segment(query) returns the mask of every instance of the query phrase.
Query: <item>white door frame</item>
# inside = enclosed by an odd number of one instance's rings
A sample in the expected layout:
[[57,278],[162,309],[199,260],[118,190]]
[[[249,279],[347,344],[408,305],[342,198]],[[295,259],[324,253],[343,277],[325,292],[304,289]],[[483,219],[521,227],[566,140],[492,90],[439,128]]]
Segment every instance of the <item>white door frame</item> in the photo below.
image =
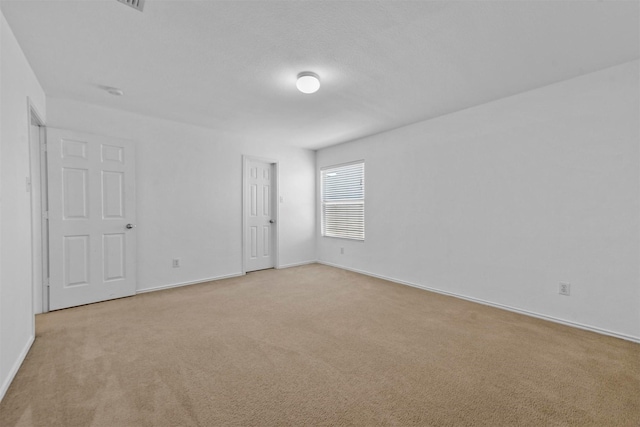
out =
[[[42,273],[42,283],[36,283],[36,277],[32,275],[32,299],[33,307],[39,307],[38,312],[48,312],[48,286],[49,268],[48,257],[49,253],[48,242],[48,221],[46,214],[48,207],[48,196],[47,187],[48,183],[46,170],[46,124],[31,99],[27,97],[28,122],[29,174],[29,179],[34,176],[34,170],[39,170],[40,179],[39,194],[33,194],[33,182],[30,182],[31,197],[30,201],[31,211],[31,256],[32,272],[36,269],[40,269]],[[34,151],[31,126],[39,126],[39,134],[37,151],[40,156],[31,156]],[[41,233],[40,244],[33,247],[33,241],[34,233],[39,225]],[[34,212],[33,197],[39,197],[41,202],[41,208],[39,212]],[[41,263],[36,265],[35,254],[38,249],[42,253]],[[36,299],[38,287],[41,298]]]
[[279,161],[272,159],[247,155],[242,155],[242,218],[241,249],[242,275],[246,274],[246,226],[247,222],[246,215],[246,174],[249,168],[249,162],[254,161],[262,162],[271,164],[274,168],[274,174],[276,178],[275,189],[273,197],[274,202],[273,206],[275,217],[275,226],[273,230],[275,237],[273,240],[274,249],[274,268],[280,268],[279,259],[279,246],[280,204],[279,187],[280,183],[279,166]]

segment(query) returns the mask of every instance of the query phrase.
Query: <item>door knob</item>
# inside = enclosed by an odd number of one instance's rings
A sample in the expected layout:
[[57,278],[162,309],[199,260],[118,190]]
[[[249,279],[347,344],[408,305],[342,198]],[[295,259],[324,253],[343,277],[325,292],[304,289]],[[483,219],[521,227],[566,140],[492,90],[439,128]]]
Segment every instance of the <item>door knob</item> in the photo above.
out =
[[268,221],[270,222],[268,223],[274,224],[275,222],[276,221],[272,219]]
[[130,223],[126,225],[126,226],[127,229],[131,229],[135,227],[135,225],[134,224],[130,224]]

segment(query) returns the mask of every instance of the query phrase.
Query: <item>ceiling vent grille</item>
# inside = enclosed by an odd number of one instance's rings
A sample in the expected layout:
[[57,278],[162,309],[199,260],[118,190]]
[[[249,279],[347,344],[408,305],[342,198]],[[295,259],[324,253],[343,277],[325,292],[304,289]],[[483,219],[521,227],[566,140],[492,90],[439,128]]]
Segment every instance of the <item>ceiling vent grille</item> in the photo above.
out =
[[145,0],[116,0],[131,7],[142,12]]

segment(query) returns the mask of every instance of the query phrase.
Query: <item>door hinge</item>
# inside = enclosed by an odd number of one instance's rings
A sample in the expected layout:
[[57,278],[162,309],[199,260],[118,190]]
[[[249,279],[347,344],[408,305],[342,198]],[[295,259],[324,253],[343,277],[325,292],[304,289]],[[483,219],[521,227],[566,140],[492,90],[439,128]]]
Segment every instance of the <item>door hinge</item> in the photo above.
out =
[[42,143],[41,146],[41,151],[46,152],[47,150],[47,145],[46,143]]
[[49,213],[48,211],[44,211],[42,215],[43,217],[43,219],[47,219],[48,221],[49,217]]

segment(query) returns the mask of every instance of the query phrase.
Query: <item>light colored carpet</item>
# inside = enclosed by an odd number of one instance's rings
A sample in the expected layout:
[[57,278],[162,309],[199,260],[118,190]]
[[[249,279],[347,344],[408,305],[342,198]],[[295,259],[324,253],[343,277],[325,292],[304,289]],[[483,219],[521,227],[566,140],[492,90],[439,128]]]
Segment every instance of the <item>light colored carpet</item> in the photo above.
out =
[[0,407],[0,426],[375,426],[640,426],[640,345],[321,265],[310,265],[282,270],[268,270],[241,277],[146,294],[37,316],[37,340]]

